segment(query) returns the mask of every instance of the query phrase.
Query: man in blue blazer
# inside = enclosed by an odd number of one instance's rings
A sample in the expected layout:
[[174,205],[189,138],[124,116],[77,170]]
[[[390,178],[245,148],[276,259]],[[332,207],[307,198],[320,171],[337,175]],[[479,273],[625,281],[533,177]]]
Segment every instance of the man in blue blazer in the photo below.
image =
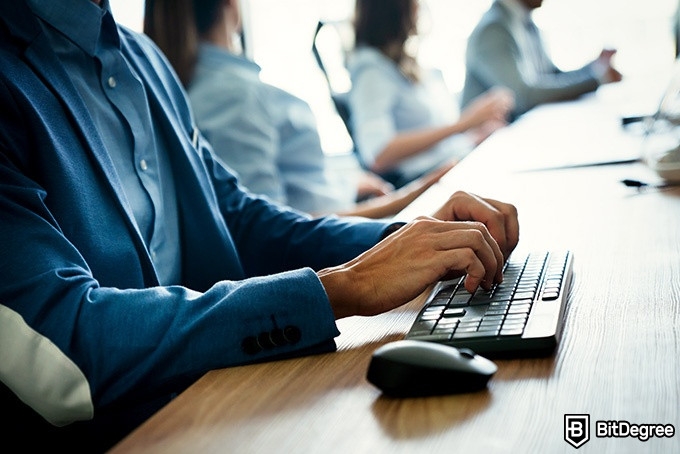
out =
[[548,56],[536,26],[530,14],[542,5],[542,0],[495,0],[482,17],[468,39],[466,54],[466,71],[461,103],[464,107],[481,94],[496,86],[508,87],[515,94],[515,106],[513,116],[519,116],[539,104],[572,99],[595,90],[602,84],[621,80],[621,75],[611,64],[613,50],[603,50],[597,59],[579,69],[568,71],[561,71]]
[[22,0],[0,3],[0,405],[5,413],[4,441],[20,435],[24,450],[47,440],[91,452],[107,448],[207,370],[335,349],[336,319],[352,315],[371,315],[388,311],[414,298],[437,279],[467,273],[466,287],[489,286],[500,279],[503,260],[518,242],[517,213],[512,205],[456,192],[433,216],[404,225],[383,221],[330,217],[315,219],[244,192],[233,174],[219,163],[197,130],[180,84],[162,55],[147,38],[115,24],[106,0]]

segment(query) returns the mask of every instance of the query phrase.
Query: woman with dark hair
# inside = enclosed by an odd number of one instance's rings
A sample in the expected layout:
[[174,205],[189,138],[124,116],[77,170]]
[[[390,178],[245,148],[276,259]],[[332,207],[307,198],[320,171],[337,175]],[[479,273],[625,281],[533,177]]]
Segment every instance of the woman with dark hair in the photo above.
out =
[[502,89],[493,90],[477,99],[473,104],[459,114],[456,101],[449,92],[439,71],[427,70],[419,65],[415,56],[409,49],[411,38],[417,36],[418,0],[357,0],[354,22],[355,48],[348,61],[352,84],[349,100],[354,141],[364,162],[372,170],[398,186],[414,179],[444,162],[463,157],[492,132],[506,124],[507,115],[513,105],[513,98],[509,91]]
[[360,194],[358,178],[333,175],[323,152],[313,112],[305,102],[289,93],[261,81],[259,65],[241,56],[238,40],[241,30],[241,17],[238,0],[147,0],[146,5],[144,30],[162,49],[187,89],[198,126],[209,141],[219,158],[239,174],[240,182],[252,192],[313,215],[332,213],[380,218],[394,215],[440,178],[451,166],[442,166],[411,185],[396,191],[385,181],[372,174],[367,177],[358,172],[363,182],[369,181],[373,198],[357,203]]
[[[224,0],[147,0],[145,3],[144,32],[155,41],[168,58],[178,75],[183,85],[188,86],[193,77],[198,58],[199,50],[201,41],[210,41],[209,33],[214,23],[222,19],[223,10],[221,7]],[[240,22],[240,16],[236,15],[228,20],[236,23]],[[227,45],[231,47],[231,36],[225,36],[229,41]],[[234,7],[238,7],[238,2],[234,2]]]

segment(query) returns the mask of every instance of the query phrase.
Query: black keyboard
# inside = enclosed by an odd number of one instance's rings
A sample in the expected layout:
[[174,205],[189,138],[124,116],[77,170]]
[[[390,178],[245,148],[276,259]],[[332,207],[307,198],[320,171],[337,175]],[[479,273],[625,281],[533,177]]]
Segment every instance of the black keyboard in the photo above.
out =
[[561,333],[566,302],[572,274],[572,252],[537,251],[522,253],[515,251],[504,265],[504,281],[488,291],[479,288],[473,295],[463,287],[463,278],[438,282],[433,289],[406,336],[407,339],[423,340],[442,343],[461,348],[467,348],[486,356],[512,357],[549,355],[554,351]]

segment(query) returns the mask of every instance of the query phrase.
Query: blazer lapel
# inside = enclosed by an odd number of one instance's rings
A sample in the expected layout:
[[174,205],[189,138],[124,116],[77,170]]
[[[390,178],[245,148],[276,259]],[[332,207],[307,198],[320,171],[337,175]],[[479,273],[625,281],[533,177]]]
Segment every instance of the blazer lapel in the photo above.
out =
[[93,156],[100,169],[106,176],[104,184],[109,185],[127,216],[130,227],[136,232],[141,241],[142,237],[134,220],[133,214],[114,166],[97,129],[85,105],[66,72],[51,49],[45,37],[41,32],[27,47],[25,53],[25,59],[43,79],[50,88],[55,96],[60,99],[65,107],[65,111],[71,116],[71,123],[75,130],[79,132],[84,145],[83,148]]

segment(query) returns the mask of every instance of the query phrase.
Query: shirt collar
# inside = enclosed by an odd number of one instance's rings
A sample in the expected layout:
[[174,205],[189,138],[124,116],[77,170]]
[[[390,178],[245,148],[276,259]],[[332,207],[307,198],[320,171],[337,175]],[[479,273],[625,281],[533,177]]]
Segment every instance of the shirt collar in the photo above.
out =
[[103,0],[100,7],[90,0],[28,0],[29,6],[37,16],[61,33],[90,56],[94,56],[102,30],[102,24],[107,13],[111,16],[109,0]]
[[236,55],[223,48],[204,41],[200,43],[200,48],[201,58],[219,63],[227,62],[234,66],[243,68],[260,73],[261,67],[253,61],[245,57],[238,55]]

